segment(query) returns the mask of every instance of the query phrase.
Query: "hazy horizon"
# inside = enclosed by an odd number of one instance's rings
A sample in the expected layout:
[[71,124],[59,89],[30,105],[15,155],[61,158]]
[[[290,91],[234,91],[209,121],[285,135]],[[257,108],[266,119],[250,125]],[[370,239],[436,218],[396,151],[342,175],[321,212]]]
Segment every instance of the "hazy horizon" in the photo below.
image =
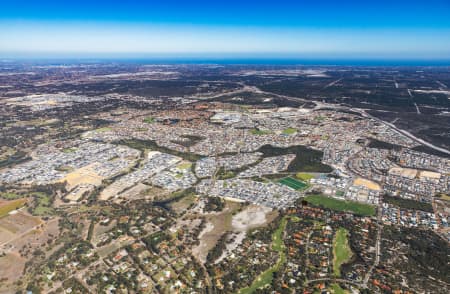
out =
[[225,4],[205,1],[131,1],[89,1],[65,2],[44,0],[40,1],[25,1],[4,3],[0,16],[0,58],[207,58],[264,58],[341,60],[345,59],[372,60],[450,60],[450,25],[450,2],[437,0],[424,1],[377,1],[373,3],[362,3],[358,1],[322,1],[315,3],[304,1],[229,1]]

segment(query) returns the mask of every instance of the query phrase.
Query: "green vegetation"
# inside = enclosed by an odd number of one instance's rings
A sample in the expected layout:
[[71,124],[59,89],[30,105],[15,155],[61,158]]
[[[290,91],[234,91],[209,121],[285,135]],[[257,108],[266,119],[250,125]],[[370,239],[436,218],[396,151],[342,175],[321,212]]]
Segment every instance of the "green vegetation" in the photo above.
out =
[[285,216],[281,221],[280,225],[277,229],[272,236],[272,249],[278,252],[279,258],[276,264],[272,267],[268,269],[258,276],[249,287],[244,288],[239,291],[240,294],[247,294],[254,293],[258,289],[272,283],[274,273],[278,271],[283,264],[285,263],[286,259],[285,250],[285,246],[282,237],[282,235],[286,227],[288,219]]
[[22,151],[19,151],[10,156],[6,159],[2,160],[0,160],[0,168],[1,168],[14,165],[21,163],[22,163],[31,159],[31,157],[28,157],[26,153]]
[[156,206],[158,206],[167,209],[167,210],[171,210],[171,205],[186,197],[194,197],[196,196],[195,189],[192,187],[187,189],[173,192],[166,198],[160,200],[156,200],[152,203]]
[[301,190],[306,188],[309,186],[305,183],[290,177],[286,177],[279,180],[278,182],[291,188],[295,190]]
[[297,131],[297,129],[293,128],[286,128],[288,129],[284,129],[282,133],[286,135],[288,135],[295,134]]
[[225,202],[222,198],[218,197],[207,197],[207,202],[206,202],[204,210],[209,212],[212,211],[220,212],[221,211],[225,208]]
[[182,163],[177,166],[177,168],[182,170],[189,169],[191,168],[192,164],[193,163],[187,162],[186,163]]
[[325,120],[327,118],[323,116],[316,116],[314,119],[319,122],[321,122]]
[[443,193],[437,196],[438,197],[443,200],[446,201],[450,201],[450,196],[446,194]]
[[271,133],[270,131],[257,129],[254,129],[250,130],[250,133],[254,135],[266,135]]
[[41,192],[33,192],[34,199],[33,204],[33,206],[29,208],[30,212],[34,215],[41,216],[50,215],[54,214],[54,210],[52,207],[52,200],[50,196],[45,193]]
[[316,172],[327,173],[333,170],[330,166],[322,163],[323,152],[311,149],[301,145],[286,147],[287,148],[276,147],[269,145],[265,145],[260,148],[256,151],[263,153],[263,157],[270,157],[291,154],[297,155],[288,167],[287,171],[295,173],[302,172]]
[[0,217],[3,217],[7,215],[12,211],[17,209],[21,207],[25,204],[27,200],[24,198],[20,199],[18,199],[10,201],[0,204]]
[[383,202],[391,204],[405,209],[420,210],[428,212],[433,212],[433,208],[431,204],[408,199],[398,198],[400,197],[392,197],[384,194],[383,198]]
[[143,242],[154,251],[158,253],[159,253],[159,249],[157,245],[160,243],[171,239],[171,236],[164,232],[161,231],[157,232],[144,238],[143,237]]
[[155,122],[155,118],[154,118],[150,116],[148,117],[147,117],[143,120],[145,123],[149,123],[150,124]]
[[403,147],[402,146],[393,144],[375,139],[371,137],[370,142],[367,146],[367,147],[372,148],[383,149],[392,150],[394,149],[399,150]]
[[336,196],[341,197],[343,197],[345,193],[345,192],[341,190],[337,190],[336,192]]
[[296,177],[299,179],[303,181],[308,181],[312,179],[313,177],[314,179],[314,175],[307,173],[298,173],[297,172]]
[[1,193],[0,194],[0,198],[8,200],[15,200],[20,198],[24,196],[11,192],[3,192]]
[[340,269],[341,265],[348,261],[351,258],[352,254],[351,250],[349,246],[347,237],[349,232],[343,228],[339,228],[336,233],[333,244],[333,256],[334,254],[333,263],[333,271],[335,276],[339,277],[341,273],[340,274]]
[[188,148],[193,146],[205,138],[202,137],[193,135],[181,135],[180,137],[184,138],[184,140],[171,140],[171,142]]
[[334,210],[351,212],[358,215],[367,216],[371,216],[375,215],[375,207],[371,205],[356,202],[352,201],[347,201],[339,200],[327,197],[323,195],[310,195],[304,198],[306,201],[316,206],[320,206]]
[[159,151],[165,153],[171,154],[192,162],[198,160],[202,157],[200,155],[193,153],[189,153],[176,151],[171,149],[160,146],[153,140],[126,139],[128,140],[121,140],[112,142],[116,144],[128,146],[128,147],[143,151],[148,150]]
[[236,176],[237,172],[232,171],[228,170],[224,170],[226,169],[224,167],[220,167],[218,171],[217,170],[216,178],[220,180],[223,180],[233,178]]
[[69,147],[71,148],[67,148],[63,149],[63,152],[66,153],[72,153],[76,151],[77,151],[78,148],[74,147]]
[[335,283],[330,285],[331,291],[334,294],[345,294],[349,292],[341,288],[339,284]]
[[97,131],[95,132],[107,132],[112,130],[112,128],[108,127],[103,127],[95,130]]
[[64,165],[66,166],[57,166],[55,169],[55,170],[63,172],[68,172],[73,171],[73,168],[70,166]]

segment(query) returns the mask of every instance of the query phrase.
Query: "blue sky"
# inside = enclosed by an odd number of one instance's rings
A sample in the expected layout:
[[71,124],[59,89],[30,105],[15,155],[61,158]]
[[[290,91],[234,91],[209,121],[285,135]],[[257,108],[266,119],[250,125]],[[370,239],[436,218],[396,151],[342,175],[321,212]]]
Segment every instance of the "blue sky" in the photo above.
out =
[[108,0],[48,1],[44,0],[34,1],[7,0],[0,3],[0,56],[6,57],[25,56],[107,57],[122,56],[250,56],[336,58],[450,59],[450,1],[429,0],[425,1],[344,1],[263,1],[194,1],[140,1],[134,0],[122,1]]

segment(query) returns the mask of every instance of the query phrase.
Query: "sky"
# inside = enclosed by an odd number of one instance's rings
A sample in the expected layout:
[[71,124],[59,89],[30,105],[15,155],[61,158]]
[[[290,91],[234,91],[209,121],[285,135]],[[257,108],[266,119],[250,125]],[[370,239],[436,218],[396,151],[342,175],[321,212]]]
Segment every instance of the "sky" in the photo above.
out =
[[450,0],[406,1],[402,0],[352,1],[297,0],[257,1],[234,0],[222,1],[181,1],[93,0],[61,1],[38,0],[34,1],[2,0],[0,8],[0,57],[91,57],[95,58],[132,57],[247,57],[355,59],[401,59],[450,60]]

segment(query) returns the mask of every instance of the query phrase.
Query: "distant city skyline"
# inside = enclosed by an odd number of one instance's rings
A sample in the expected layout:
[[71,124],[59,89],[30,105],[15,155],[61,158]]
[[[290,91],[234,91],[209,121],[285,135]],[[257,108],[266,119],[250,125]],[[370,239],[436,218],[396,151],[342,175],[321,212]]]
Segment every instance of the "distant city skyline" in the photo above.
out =
[[319,1],[314,4],[310,1],[229,1],[222,3],[212,3],[208,1],[122,1],[81,1],[74,2],[46,1],[12,1],[2,4],[0,15],[0,58],[29,57],[74,57],[109,58],[120,57],[141,58],[150,57],[179,58],[183,57],[296,58],[353,59],[405,59],[450,60],[450,1],[373,1],[367,4],[360,1]]

